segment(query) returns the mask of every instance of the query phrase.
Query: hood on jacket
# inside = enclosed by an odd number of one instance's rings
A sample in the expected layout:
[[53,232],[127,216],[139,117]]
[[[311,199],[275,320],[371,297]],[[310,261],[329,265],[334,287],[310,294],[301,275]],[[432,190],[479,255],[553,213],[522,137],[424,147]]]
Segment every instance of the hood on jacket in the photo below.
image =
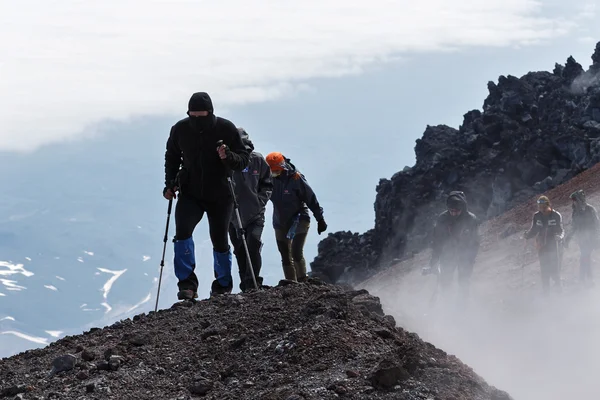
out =
[[197,111],[207,111],[213,114],[214,110],[212,100],[209,95],[205,92],[196,92],[190,97],[188,104],[188,112]]
[[451,191],[446,201],[446,203],[448,208],[452,208],[459,209],[466,213],[468,206],[466,195],[461,191]]
[[298,172],[297,169],[294,164],[292,164],[290,159],[289,158],[285,158],[285,172],[286,174],[291,176],[296,174]]
[[249,136],[245,129],[239,126],[238,131],[242,140],[242,141],[246,148],[248,148],[250,152],[255,150],[255,148],[252,141],[249,138]]

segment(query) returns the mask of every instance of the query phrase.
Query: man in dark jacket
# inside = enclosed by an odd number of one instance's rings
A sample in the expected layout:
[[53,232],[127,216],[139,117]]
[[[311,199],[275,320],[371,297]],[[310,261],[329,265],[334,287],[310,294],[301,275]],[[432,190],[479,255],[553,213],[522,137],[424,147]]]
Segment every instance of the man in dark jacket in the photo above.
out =
[[238,265],[240,278],[240,289],[244,292],[254,287],[254,283],[248,266],[246,254],[242,239],[239,234],[245,234],[251,262],[257,284],[261,286],[263,282],[263,278],[259,276],[262,265],[261,250],[262,244],[261,238],[264,226],[266,205],[272,195],[273,185],[270,168],[262,154],[254,151],[254,146],[247,133],[243,128],[237,128],[244,144],[250,152],[250,159],[248,167],[241,171],[236,171],[233,175],[235,186],[235,194],[238,201],[240,215],[242,222],[241,232],[236,216],[232,216],[229,233]]
[[475,261],[480,245],[480,237],[478,231],[479,221],[475,215],[469,211],[466,196],[462,191],[451,191],[446,202],[447,210],[439,215],[435,224],[433,233],[432,252],[430,267],[435,270],[439,262],[439,283],[442,290],[447,290],[452,282],[455,270],[458,270],[458,279],[462,300],[466,300],[469,293],[469,282],[472,274]]
[[540,196],[537,202],[539,210],[534,214],[530,230],[525,233],[524,238],[527,240],[536,237],[536,245],[538,252],[541,274],[543,294],[547,294],[549,290],[550,278],[554,281],[555,287],[559,290],[561,289],[560,274],[560,262],[562,251],[562,241],[564,237],[563,223],[561,214],[557,211],[553,209],[547,196]]
[[[240,172],[248,165],[249,153],[242,141],[235,125],[227,119],[215,116],[211,99],[206,92],[198,92],[191,96],[188,106],[188,117],[176,123],[172,128],[166,145],[165,162],[165,188],[162,195],[169,200],[175,197],[175,192],[179,189],[179,198],[176,205],[175,215],[176,233],[174,240],[174,267],[179,289],[178,299],[192,299],[197,297],[198,280],[195,274],[195,263],[194,244],[192,236],[194,229],[206,213],[208,218],[210,237],[213,245],[214,273],[215,278],[211,286],[211,294],[222,294],[231,292],[232,288],[231,266],[232,256],[228,240],[228,230],[233,208],[233,200],[227,179],[231,170]],[[222,146],[217,145],[222,140]]]
[[571,194],[572,206],[572,229],[566,238],[565,243],[566,248],[573,237],[576,235],[580,250],[580,283],[593,283],[591,260],[592,251],[597,248],[599,240],[599,230],[600,224],[598,218],[596,209],[591,205],[587,203],[584,190],[578,190]]

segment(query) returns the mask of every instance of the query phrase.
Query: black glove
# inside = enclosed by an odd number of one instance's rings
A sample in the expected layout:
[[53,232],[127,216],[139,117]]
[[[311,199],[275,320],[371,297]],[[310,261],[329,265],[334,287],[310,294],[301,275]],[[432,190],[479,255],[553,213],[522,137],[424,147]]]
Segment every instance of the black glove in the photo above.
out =
[[318,221],[318,225],[317,230],[318,228],[318,234],[320,235],[327,230],[327,225],[324,219],[322,219]]
[[166,193],[170,190],[172,194],[172,198],[174,199],[178,198],[177,197],[176,193],[177,189],[176,187],[165,187],[163,190],[163,195],[166,199]]

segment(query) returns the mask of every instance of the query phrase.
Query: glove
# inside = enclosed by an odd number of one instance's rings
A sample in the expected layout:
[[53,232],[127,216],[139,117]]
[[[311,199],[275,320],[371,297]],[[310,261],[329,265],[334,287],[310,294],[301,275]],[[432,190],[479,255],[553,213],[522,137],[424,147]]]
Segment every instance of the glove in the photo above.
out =
[[217,148],[217,153],[218,151],[219,157],[223,160],[227,160],[230,156],[230,152],[231,152],[228,146],[224,144],[221,145],[221,146]]
[[318,221],[318,234],[320,235],[327,230],[327,225],[324,219],[322,219]]
[[177,187],[165,187],[163,190],[163,197],[164,197],[168,200],[174,199],[178,196],[176,196]]

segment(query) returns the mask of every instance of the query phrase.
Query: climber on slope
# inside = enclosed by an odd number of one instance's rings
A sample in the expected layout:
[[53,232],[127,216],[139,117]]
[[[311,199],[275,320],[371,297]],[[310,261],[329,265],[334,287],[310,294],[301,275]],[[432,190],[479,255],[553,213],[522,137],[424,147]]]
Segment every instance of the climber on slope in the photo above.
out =
[[567,247],[574,236],[576,235],[580,251],[580,283],[584,283],[593,284],[591,257],[593,250],[597,248],[599,243],[599,238],[600,224],[596,209],[586,201],[585,191],[581,190],[577,190],[570,195],[572,202],[572,228],[565,240],[565,248]]
[[564,236],[562,217],[560,213],[552,208],[550,201],[547,196],[540,196],[537,201],[539,210],[534,214],[531,228],[523,235],[526,240],[536,237],[536,245],[538,252],[540,267],[543,293],[547,295],[549,291],[550,279],[554,280],[554,285],[559,292],[561,290],[560,273],[560,264],[562,252],[562,243]]
[[[188,104],[188,117],[179,121],[172,127],[166,144],[165,161],[165,187],[162,195],[169,200],[175,198],[177,189],[179,193],[175,211],[174,267],[179,289],[178,298],[182,300],[197,298],[198,279],[194,271],[196,266],[195,262],[194,243],[192,236],[194,230],[206,212],[208,220],[210,236],[213,248],[214,270],[215,279],[211,286],[211,295],[230,293],[232,289],[232,278],[231,274],[232,256],[228,240],[228,230],[233,209],[233,200],[227,179],[230,170],[240,171],[247,167],[249,160],[249,153],[244,145],[235,125],[227,119],[215,116],[212,101],[205,91],[192,94]],[[218,141],[223,141],[222,145],[218,147]]]
[[235,171],[233,177],[235,194],[239,204],[242,223],[241,231],[236,218],[232,216],[229,231],[230,239],[233,246],[239,270],[240,280],[240,289],[244,292],[254,287],[254,283],[248,267],[247,258],[242,239],[239,234],[245,234],[252,267],[258,287],[262,286],[263,278],[259,276],[262,264],[261,252],[262,246],[261,238],[264,226],[266,205],[270,198],[273,190],[273,185],[270,168],[262,154],[254,151],[254,146],[247,133],[243,128],[238,128],[240,137],[250,153],[249,165],[241,171]]
[[273,152],[267,155],[266,160],[270,167],[273,177],[274,190],[271,199],[274,207],[273,212],[273,226],[275,231],[276,243],[282,259],[282,265],[285,279],[293,281],[302,282],[307,280],[306,262],[303,254],[303,250],[310,225],[310,217],[308,212],[309,208],[317,221],[317,230],[319,235],[327,230],[327,225],[323,216],[323,210],[319,203],[315,194],[305,178],[288,159],[278,152]]
[[466,196],[462,191],[451,191],[446,201],[447,210],[441,213],[438,217],[433,229],[432,252],[430,263],[430,268],[439,273],[440,290],[446,292],[453,280],[455,271],[457,271],[460,291],[460,300],[464,302],[468,298],[470,281],[474,266],[475,260],[479,251],[480,243],[480,236],[478,231],[479,221],[477,217],[469,211]]

